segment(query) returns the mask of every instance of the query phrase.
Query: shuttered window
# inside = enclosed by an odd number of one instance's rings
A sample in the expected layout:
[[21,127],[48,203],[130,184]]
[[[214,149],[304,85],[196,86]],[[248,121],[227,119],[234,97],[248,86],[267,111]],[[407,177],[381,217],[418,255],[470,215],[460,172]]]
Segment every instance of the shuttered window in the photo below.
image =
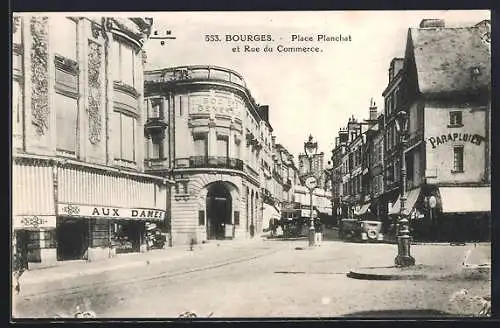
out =
[[61,94],[56,92],[54,96],[54,100],[56,111],[57,141],[57,150],[69,154],[76,154],[77,132],[77,101],[75,98]]
[[115,158],[116,159],[129,162],[135,162],[135,145],[136,135],[135,131],[136,119],[133,117],[120,112],[114,112],[113,125],[113,133],[114,141],[113,143]]

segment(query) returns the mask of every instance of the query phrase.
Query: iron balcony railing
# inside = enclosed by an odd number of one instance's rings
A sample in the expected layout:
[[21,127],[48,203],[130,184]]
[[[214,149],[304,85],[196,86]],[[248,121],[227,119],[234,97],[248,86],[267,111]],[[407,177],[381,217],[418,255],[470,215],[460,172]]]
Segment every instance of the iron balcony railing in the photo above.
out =
[[[243,171],[243,161],[239,159],[219,156],[192,156],[185,159],[178,159],[177,161],[187,162],[189,168],[222,168],[233,169]],[[183,167],[187,167],[184,164]]]

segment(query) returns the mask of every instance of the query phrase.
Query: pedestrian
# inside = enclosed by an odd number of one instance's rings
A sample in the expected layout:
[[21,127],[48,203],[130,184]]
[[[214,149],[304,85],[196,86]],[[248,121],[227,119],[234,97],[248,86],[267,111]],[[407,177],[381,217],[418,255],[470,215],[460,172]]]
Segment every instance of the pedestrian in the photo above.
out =
[[17,294],[21,293],[20,292],[20,278],[26,269],[27,269],[26,260],[22,251],[16,251],[13,255],[13,269],[12,267],[13,278],[14,288]]
[[319,218],[317,218],[314,223],[315,233],[315,246],[321,246],[323,234],[323,227]]

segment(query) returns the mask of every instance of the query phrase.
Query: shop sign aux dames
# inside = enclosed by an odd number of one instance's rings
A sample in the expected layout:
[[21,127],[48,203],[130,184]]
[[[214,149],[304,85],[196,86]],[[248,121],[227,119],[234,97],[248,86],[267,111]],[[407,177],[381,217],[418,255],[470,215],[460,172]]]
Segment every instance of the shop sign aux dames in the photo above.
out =
[[150,219],[163,220],[165,215],[165,211],[154,209],[130,208],[105,207],[101,206],[75,205],[67,204],[59,204],[59,215],[78,216],[92,217],[113,218]]

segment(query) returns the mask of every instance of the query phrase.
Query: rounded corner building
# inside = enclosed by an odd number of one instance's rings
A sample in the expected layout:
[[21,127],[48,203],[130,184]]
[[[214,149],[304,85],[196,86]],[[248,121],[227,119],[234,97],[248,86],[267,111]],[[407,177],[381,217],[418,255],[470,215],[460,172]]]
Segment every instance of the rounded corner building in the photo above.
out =
[[262,210],[261,179],[265,179],[261,170],[261,163],[272,163],[272,128],[269,122],[269,106],[261,106],[255,102],[241,75],[234,71],[222,67],[197,65],[159,69],[145,72],[145,142],[145,168],[147,172],[176,180],[171,193],[171,231],[173,244],[199,243],[210,240],[251,238],[262,229]]
[[23,258],[28,269],[69,260],[94,260],[112,257],[117,253],[146,251],[148,228],[154,225],[165,231],[168,227],[168,207],[171,182],[164,178],[144,173],[143,132],[143,42],[149,38],[153,19],[147,18],[70,16],[66,13],[37,14],[24,13],[14,15],[12,35],[13,48],[12,57],[12,244],[15,255]]

